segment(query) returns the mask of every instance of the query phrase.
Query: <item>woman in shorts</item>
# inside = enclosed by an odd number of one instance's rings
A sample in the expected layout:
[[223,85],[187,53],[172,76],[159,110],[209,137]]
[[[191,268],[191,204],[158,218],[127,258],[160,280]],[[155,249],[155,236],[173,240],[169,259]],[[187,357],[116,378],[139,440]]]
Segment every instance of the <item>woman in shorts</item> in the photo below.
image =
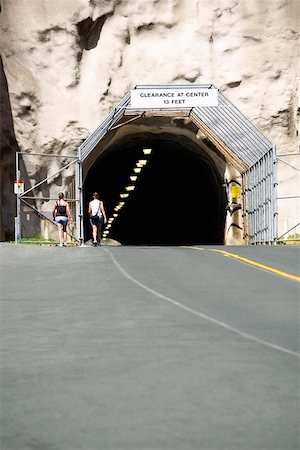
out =
[[93,246],[98,247],[96,246],[100,245],[102,228],[103,222],[105,225],[107,221],[106,214],[104,208],[103,202],[99,199],[99,195],[96,191],[93,194],[93,200],[89,202],[89,206],[88,211],[90,219],[90,223],[92,228]]
[[64,199],[64,194],[59,192],[59,198],[56,202],[53,211],[53,217],[57,225],[58,231],[59,246],[61,247],[66,246],[67,236],[67,225],[70,219],[71,223],[73,220],[68,203]]

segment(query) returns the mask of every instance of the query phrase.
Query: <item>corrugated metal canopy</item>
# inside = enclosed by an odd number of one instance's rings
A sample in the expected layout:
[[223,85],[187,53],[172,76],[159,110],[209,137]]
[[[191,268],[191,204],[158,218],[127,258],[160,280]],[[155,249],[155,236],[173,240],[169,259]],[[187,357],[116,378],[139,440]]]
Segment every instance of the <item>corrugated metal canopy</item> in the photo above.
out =
[[[147,115],[151,112],[157,116],[172,116],[184,113],[185,117],[188,114],[191,119],[207,137],[226,157],[238,170],[242,173],[251,167],[265,155],[274,146],[219,90],[218,95],[218,106],[186,108],[179,106],[173,109],[168,108],[162,109],[137,109],[131,107],[130,91],[99,126],[83,143],[79,149],[79,159],[83,161],[91,152],[109,130],[125,115],[136,116]],[[205,89],[214,88],[214,85],[204,84],[196,85],[191,84],[187,85],[138,85],[133,89],[198,89],[196,88]]]
[[200,119],[238,156],[250,167],[254,164],[272,148],[272,143],[245,117],[223,94],[219,92],[219,107],[195,108],[195,112]]

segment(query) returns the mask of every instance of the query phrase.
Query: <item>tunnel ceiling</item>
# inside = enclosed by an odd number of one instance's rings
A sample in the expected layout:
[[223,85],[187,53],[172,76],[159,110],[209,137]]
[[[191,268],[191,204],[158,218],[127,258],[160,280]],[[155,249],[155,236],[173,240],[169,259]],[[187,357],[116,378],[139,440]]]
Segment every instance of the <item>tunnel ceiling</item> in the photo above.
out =
[[174,140],[179,143],[182,142],[184,148],[189,141],[188,149],[197,154],[200,152],[203,158],[207,158],[213,161],[217,168],[222,169],[226,160],[224,156],[199,130],[188,117],[175,116],[173,117],[149,117],[135,118],[134,122],[125,117],[120,122],[117,126],[108,131],[103,138],[95,145],[94,149],[83,162],[83,178],[85,178],[89,170],[102,154],[108,152],[113,152],[125,140],[133,145],[137,141],[143,140],[143,145],[146,146],[147,142],[151,142],[156,139],[164,139],[165,141]]

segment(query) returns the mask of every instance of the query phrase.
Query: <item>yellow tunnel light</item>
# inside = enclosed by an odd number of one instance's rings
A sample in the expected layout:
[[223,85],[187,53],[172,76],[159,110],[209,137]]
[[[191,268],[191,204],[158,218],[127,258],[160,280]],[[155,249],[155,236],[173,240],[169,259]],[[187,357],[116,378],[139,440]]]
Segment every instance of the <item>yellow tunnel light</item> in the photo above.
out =
[[119,202],[119,206],[121,207],[124,206],[125,202],[123,201],[121,202]]
[[130,195],[127,193],[121,193],[120,196],[122,198],[126,198]]
[[118,215],[119,214],[113,214],[113,216],[115,219]]
[[130,176],[130,180],[132,181],[136,181],[137,180],[137,176],[135,174],[134,176]]
[[151,154],[152,150],[153,149],[148,148],[144,148],[146,149],[143,149],[143,153],[146,155],[147,155]]
[[147,164],[147,160],[140,160],[136,163],[136,167],[141,168],[142,168]]
[[135,167],[134,170],[135,173],[140,173],[141,172],[141,168],[139,167]]
[[132,191],[136,188],[135,187],[134,185],[130,185],[125,187],[126,191]]
[[111,225],[109,222],[106,226],[106,229],[108,229],[112,226]]

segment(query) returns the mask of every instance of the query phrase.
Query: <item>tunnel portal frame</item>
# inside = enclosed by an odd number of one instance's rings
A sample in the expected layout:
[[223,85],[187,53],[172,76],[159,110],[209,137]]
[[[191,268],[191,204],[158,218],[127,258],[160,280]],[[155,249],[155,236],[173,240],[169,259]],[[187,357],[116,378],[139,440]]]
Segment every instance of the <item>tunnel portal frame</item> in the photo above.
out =
[[[277,237],[277,186],[276,175],[277,171],[276,148],[218,89],[218,106],[212,106],[163,108],[137,108],[131,106],[131,91],[127,94],[90,136],[84,141],[78,149],[78,169],[76,173],[77,196],[79,206],[77,212],[77,238],[82,245],[84,237],[83,222],[83,167],[87,158],[109,131],[141,118],[154,117],[178,117],[187,119],[195,124],[198,129],[218,150],[233,167],[240,173],[242,180],[242,211],[244,226],[243,232],[247,243],[253,244],[274,243]],[[189,85],[137,85],[133,89],[177,89],[216,89],[212,84]],[[129,117],[127,121],[121,122],[127,116]]]

